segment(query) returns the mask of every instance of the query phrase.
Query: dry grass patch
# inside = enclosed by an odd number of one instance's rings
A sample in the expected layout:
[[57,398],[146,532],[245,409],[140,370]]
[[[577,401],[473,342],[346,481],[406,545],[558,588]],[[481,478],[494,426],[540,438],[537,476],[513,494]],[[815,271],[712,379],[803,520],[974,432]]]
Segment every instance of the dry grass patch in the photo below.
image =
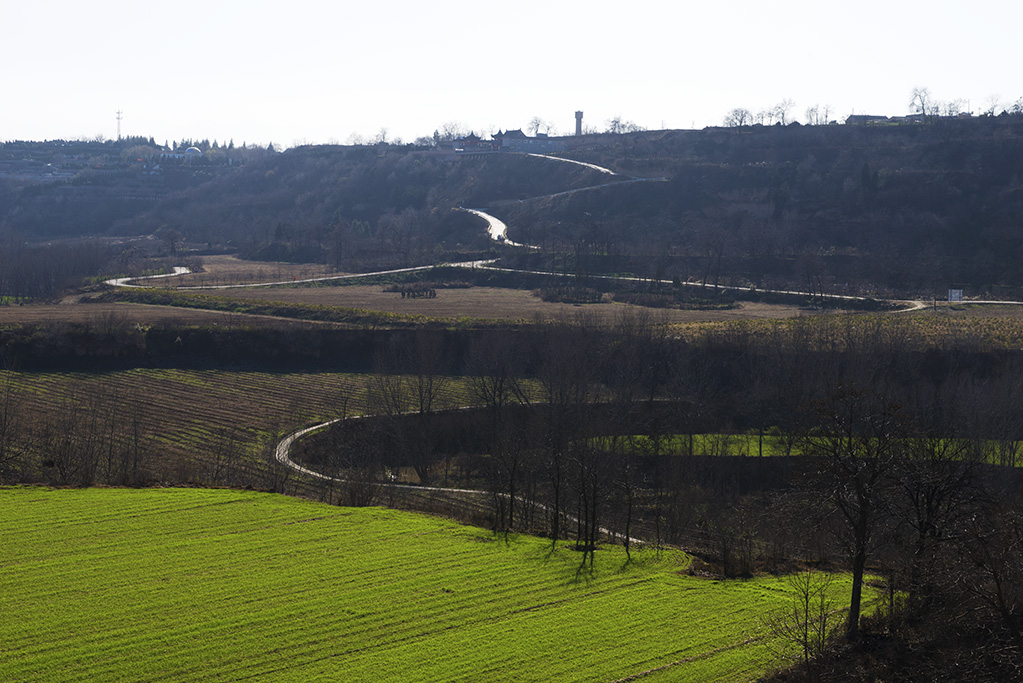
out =
[[786,318],[801,315],[801,309],[796,306],[741,302],[732,310],[685,310],[652,309],[618,303],[581,305],[543,302],[529,291],[486,287],[476,287],[465,289],[438,289],[436,298],[403,299],[399,292],[386,292],[380,285],[352,285],[340,287],[282,287],[263,289],[231,290],[229,294],[232,298],[355,308],[405,315],[419,315],[436,318],[466,318],[508,320],[571,319],[583,314],[606,320],[614,320],[627,310],[644,311],[655,319],[673,323]]
[[18,306],[0,306],[0,325],[13,324],[77,323],[94,325],[101,328],[116,324],[145,325],[161,324],[172,325],[222,325],[229,326],[233,324],[294,325],[294,320],[269,316],[232,313],[218,311],[129,303],[97,302],[69,302],[58,304],[37,304]]
[[201,286],[235,284],[248,284],[266,282],[283,282],[335,275],[341,274],[323,264],[301,264],[247,261],[232,255],[203,256],[203,272],[163,279],[159,282],[159,286]]
[[1013,320],[1023,320],[1023,305],[981,304],[956,304],[952,305],[944,302],[938,302],[937,307],[930,307],[912,312],[913,316],[956,319],[969,318],[1001,318]]

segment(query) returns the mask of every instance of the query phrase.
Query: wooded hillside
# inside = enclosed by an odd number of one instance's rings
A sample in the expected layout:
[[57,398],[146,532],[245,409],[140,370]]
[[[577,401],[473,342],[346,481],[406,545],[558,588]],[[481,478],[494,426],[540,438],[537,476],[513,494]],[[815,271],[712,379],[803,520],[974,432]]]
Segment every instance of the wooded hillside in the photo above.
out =
[[[348,270],[430,262],[450,252],[476,253],[493,248],[478,218],[452,210],[460,206],[486,208],[508,224],[512,241],[542,246],[545,257],[531,256],[531,265],[579,273],[629,273],[640,276],[841,293],[940,297],[948,287],[964,287],[969,295],[1023,298],[1020,225],[1023,219],[1023,116],[1006,115],[897,125],[758,126],[586,136],[573,141],[566,157],[608,166],[620,173],[615,177],[586,167],[515,154],[466,157],[411,146],[301,147],[282,153],[252,153],[244,165],[220,166],[206,159],[196,166],[162,168],[160,176],[146,176],[135,166],[91,164],[68,179],[42,184],[0,177],[0,231],[30,238],[49,236],[179,234],[189,243],[234,249],[251,258],[327,263]],[[649,182],[621,183],[640,176]]]

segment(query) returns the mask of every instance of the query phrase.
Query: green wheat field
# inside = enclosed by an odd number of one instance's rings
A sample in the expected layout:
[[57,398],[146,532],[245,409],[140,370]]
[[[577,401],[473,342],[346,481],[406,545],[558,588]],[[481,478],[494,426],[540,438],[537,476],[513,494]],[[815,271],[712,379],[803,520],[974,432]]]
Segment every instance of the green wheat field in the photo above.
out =
[[[781,646],[764,625],[764,616],[791,604],[792,592],[784,578],[771,577],[723,582],[687,575],[688,557],[677,551],[636,550],[628,564],[622,548],[607,546],[597,552],[593,570],[580,570],[580,554],[566,545],[552,551],[550,541],[523,536],[505,537],[429,516],[374,508],[342,508],[266,493],[225,490],[161,489],[50,489],[21,487],[0,489],[0,681],[517,681],[612,681],[634,676],[645,681],[752,680],[780,665]],[[839,577],[833,584],[839,602],[847,595],[848,582]]]

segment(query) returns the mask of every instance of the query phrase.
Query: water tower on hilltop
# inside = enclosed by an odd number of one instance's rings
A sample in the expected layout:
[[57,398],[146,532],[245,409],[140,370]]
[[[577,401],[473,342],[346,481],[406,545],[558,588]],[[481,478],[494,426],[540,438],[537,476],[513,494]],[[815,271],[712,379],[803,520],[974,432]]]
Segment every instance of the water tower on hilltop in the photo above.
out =
[[577,136],[582,136],[582,127],[583,111],[576,111],[575,114],[576,123],[575,134]]

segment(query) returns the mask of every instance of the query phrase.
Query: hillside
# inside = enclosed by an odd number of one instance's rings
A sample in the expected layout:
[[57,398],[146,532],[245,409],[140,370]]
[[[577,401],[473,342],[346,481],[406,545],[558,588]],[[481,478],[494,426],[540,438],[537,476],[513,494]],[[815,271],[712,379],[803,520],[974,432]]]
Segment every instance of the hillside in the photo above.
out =
[[[35,236],[164,235],[170,252],[182,244],[237,251],[253,259],[324,263],[341,270],[366,270],[480,255],[494,249],[478,218],[451,210],[460,206],[486,208],[508,224],[512,241],[542,246],[542,255],[503,251],[506,264],[580,273],[631,273],[642,277],[862,295],[942,297],[948,287],[965,288],[968,296],[1023,299],[1022,238],[1018,229],[1023,219],[1023,117],[1008,115],[901,125],[758,126],[586,136],[571,140],[565,156],[613,168],[618,177],[580,166],[520,155],[460,156],[411,146],[301,147],[280,154],[252,151],[241,165],[216,164],[211,158],[198,165],[166,166],[156,176],[132,162],[101,157],[69,178],[32,182],[9,175],[0,183],[0,232]],[[632,176],[661,181],[627,183]]]
[[377,509],[341,508],[255,492],[175,490],[53,490],[22,488],[0,490],[2,608],[0,678],[6,681],[237,680],[245,678],[264,680],[572,681],[613,680],[659,668],[670,680],[752,680],[768,672],[777,643],[767,634],[761,617],[790,603],[793,589],[781,578],[725,583],[686,576],[684,554],[644,552],[628,565],[618,548],[602,551],[593,571],[579,567],[579,554],[562,547],[551,553],[549,541],[522,536],[501,540],[489,532],[420,515]]
[[119,225],[124,232],[155,231],[171,225],[191,241],[234,245],[245,254],[269,260],[328,261],[345,267],[352,259],[406,264],[430,259],[437,250],[465,246],[482,250],[490,247],[479,220],[451,210],[460,206],[483,206],[501,198],[524,197],[594,184],[602,174],[579,166],[514,155],[474,159],[398,149],[310,147],[292,150],[259,163],[247,165],[233,174],[163,201],[137,221]]
[[116,221],[133,219],[168,195],[211,181],[242,163],[265,156],[266,150],[251,148],[212,148],[207,141],[198,143],[206,152],[199,159],[182,159],[185,142],[177,149],[158,146],[151,138],[127,137],[120,140],[55,140],[42,142],[18,141],[0,143],[0,235],[12,234],[35,240],[104,235]]
[[1018,256],[1023,248],[1018,228],[1023,222],[1023,122],[1019,116],[907,126],[778,126],[630,134],[603,148],[594,142],[575,151],[575,157],[631,173],[667,176],[668,182],[625,185],[599,192],[575,194],[558,201],[527,202],[498,215],[509,224],[512,239],[573,253],[589,272],[630,271],[647,275],[818,291],[939,296],[950,286],[964,286],[969,293],[1020,297],[1023,276]]

